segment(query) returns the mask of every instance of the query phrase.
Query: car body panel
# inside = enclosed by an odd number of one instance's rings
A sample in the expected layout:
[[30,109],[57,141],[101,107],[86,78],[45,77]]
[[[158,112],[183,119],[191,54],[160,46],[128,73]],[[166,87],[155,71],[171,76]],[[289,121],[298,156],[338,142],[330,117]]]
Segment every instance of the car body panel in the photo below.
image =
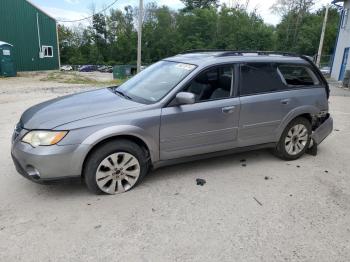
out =
[[[208,153],[214,151],[225,150],[236,145],[238,129],[240,106],[239,98],[226,98],[228,99],[210,101],[187,105],[168,107],[162,109],[160,132],[160,159],[163,160],[198,154]],[[229,111],[225,113],[225,107]]]
[[108,89],[100,89],[98,90],[90,91],[71,95],[58,98],[44,102],[32,107],[25,111],[21,118],[22,123],[26,129],[52,129],[63,124],[76,121],[81,119],[85,119],[114,112],[121,112],[130,109],[144,106],[144,105],[122,98],[112,92]]
[[286,92],[275,92],[277,93],[261,94],[241,97],[241,110],[239,128],[239,146],[248,146],[256,144],[271,142],[275,142],[275,133],[283,118],[292,107],[293,99],[292,97],[290,103],[284,104],[281,102],[288,98]]
[[332,117],[328,117],[317,129],[313,131],[312,136],[313,141],[318,145],[319,144],[328,136],[330,135],[333,130],[333,119]]
[[[76,94],[51,100],[32,107],[22,115],[20,123],[23,129],[14,137],[11,151],[14,158],[24,170],[30,166],[35,166],[40,171],[41,179],[50,179],[71,176],[80,176],[83,171],[84,160],[94,147],[107,139],[119,137],[138,139],[148,148],[150,160],[154,167],[182,159],[190,159],[214,153],[226,152],[233,149],[269,147],[276,144],[286,126],[296,117],[306,114],[313,117],[324,111],[328,112],[327,83],[319,87],[303,87],[271,93],[222,99],[180,106],[169,106],[169,104],[184,87],[201,72],[211,66],[249,62],[268,62],[289,63],[311,66],[306,60],[298,57],[240,56],[229,56],[219,57],[207,53],[179,55],[165,60],[169,61],[193,64],[198,66],[159,101],[152,104],[141,104],[115,94],[109,89],[104,89]],[[20,141],[27,132],[40,129],[51,130],[66,130],[70,132],[57,145],[33,147]],[[330,133],[333,122],[330,118],[313,131],[313,138],[318,145]],[[238,79],[236,79],[233,94],[237,94]],[[228,106],[232,108],[229,113],[222,112]]]

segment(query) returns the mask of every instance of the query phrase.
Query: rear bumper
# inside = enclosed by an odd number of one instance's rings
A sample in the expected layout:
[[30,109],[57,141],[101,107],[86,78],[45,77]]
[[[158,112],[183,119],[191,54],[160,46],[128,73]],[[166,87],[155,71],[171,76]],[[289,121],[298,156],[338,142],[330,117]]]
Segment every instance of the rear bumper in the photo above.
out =
[[314,130],[311,136],[315,144],[316,143],[318,146],[333,130],[333,120],[331,116],[329,116],[323,123]]

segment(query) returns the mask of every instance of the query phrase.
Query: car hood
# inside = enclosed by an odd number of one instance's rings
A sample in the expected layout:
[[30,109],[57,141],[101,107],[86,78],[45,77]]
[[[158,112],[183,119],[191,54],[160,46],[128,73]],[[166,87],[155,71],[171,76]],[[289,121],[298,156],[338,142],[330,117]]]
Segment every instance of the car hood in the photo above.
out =
[[109,113],[112,113],[127,110],[132,108],[145,106],[143,104],[137,103],[126,99],[115,94],[108,88],[85,92],[62,97],[41,103],[30,108],[24,112],[21,118],[21,123],[25,129],[53,129],[58,126],[80,120]]

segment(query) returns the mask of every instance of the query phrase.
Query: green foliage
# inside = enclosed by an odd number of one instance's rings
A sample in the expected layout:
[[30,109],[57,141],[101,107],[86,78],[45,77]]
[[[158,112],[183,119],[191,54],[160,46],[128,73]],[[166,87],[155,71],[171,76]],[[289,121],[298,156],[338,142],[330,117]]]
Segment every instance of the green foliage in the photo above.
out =
[[[250,13],[242,6],[238,5],[234,8],[230,8],[224,5],[217,9],[217,1],[183,0],[186,6],[185,10],[175,11],[165,6],[157,6],[154,2],[146,5],[143,25],[142,58],[144,64],[150,64],[163,58],[171,56],[183,51],[193,49],[220,49],[243,50],[274,50],[298,52],[304,54],[313,55],[317,52],[325,9],[323,8],[315,12],[309,11],[314,0],[280,0],[274,8],[282,15],[282,20],[276,27],[265,23],[261,17],[254,12]],[[123,10],[111,10],[108,15],[98,14],[94,15],[90,27],[70,28],[60,25],[59,32],[61,59],[62,64],[135,64],[137,53],[137,24],[138,10],[130,6],[126,6]],[[334,47],[339,19],[339,15],[336,9],[330,9],[323,54],[332,54]]]
[[184,11],[191,11],[195,9],[208,8],[217,8],[218,6],[218,0],[180,0],[184,3],[185,7]]
[[[325,8],[323,8],[314,13],[306,12],[297,24],[296,22],[298,14],[294,12],[289,13],[283,17],[281,22],[276,29],[277,38],[276,43],[276,47],[278,50],[289,51],[306,54],[311,56],[317,53],[325,12]],[[329,11],[328,23],[327,24],[323,53],[328,56],[333,53],[339,22],[339,14],[335,8],[331,8]]]

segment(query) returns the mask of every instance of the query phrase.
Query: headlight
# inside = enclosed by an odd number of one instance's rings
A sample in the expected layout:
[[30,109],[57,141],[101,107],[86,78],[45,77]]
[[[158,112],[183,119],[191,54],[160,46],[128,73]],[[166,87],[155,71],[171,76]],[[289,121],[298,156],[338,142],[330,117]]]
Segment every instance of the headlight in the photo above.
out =
[[22,140],[22,142],[27,143],[33,146],[33,147],[42,146],[47,146],[54,145],[61,141],[66,135],[69,132],[65,131],[31,131],[25,135]]

